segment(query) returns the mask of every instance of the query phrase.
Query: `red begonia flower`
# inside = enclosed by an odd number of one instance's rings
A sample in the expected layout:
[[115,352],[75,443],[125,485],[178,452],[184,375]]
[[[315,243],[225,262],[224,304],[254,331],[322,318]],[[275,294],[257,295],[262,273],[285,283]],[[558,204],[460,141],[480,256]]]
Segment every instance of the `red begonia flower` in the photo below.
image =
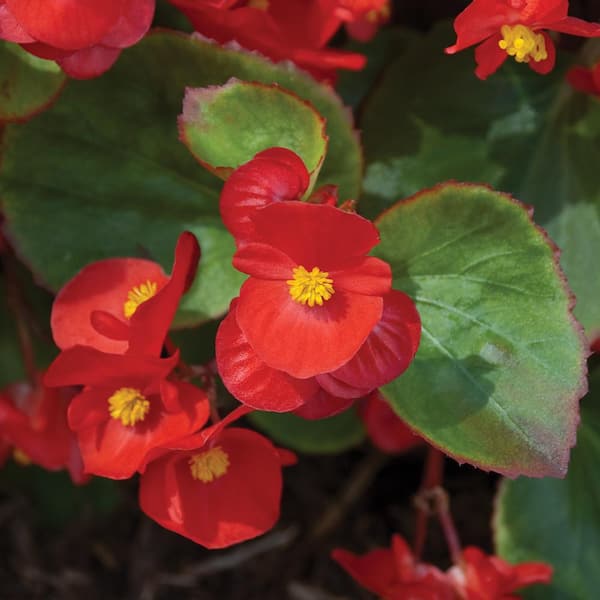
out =
[[342,23],[336,13],[338,0],[251,0],[235,6],[215,7],[213,2],[193,0],[169,0],[189,18],[197,32],[222,44],[235,41],[248,50],[256,50],[275,61],[290,60],[320,79],[332,79],[337,68],[356,70],[362,69],[366,61],[363,55],[324,48]]
[[434,566],[416,562],[408,545],[399,535],[393,535],[391,548],[378,548],[361,557],[342,549],[337,549],[332,552],[332,558],[336,561],[362,586],[386,600],[405,600],[411,598],[422,600],[457,600],[456,596],[449,577]]
[[300,200],[309,186],[310,176],[303,162],[297,154],[285,148],[270,148],[259,153],[252,159],[234,171],[224,184],[220,198],[220,211],[224,224],[234,237],[238,246],[254,237],[254,225],[251,218],[257,210],[279,201]]
[[21,44],[23,48],[35,55],[56,61],[70,76],[83,79],[98,76],[112,66],[122,49],[136,43],[149,29],[154,13],[155,0],[106,0],[100,3],[89,0],[0,0],[0,38]]
[[13,447],[15,459],[25,464],[30,462],[49,470],[68,469],[73,482],[77,484],[84,483],[90,478],[83,473],[83,464],[75,436],[67,425],[67,407],[77,388],[67,388],[51,389],[40,384],[33,386],[28,383],[18,383],[9,386],[0,393],[0,439],[4,440],[5,448]]
[[190,232],[185,232],[178,238],[172,275],[167,278],[159,264],[147,260],[130,258],[119,258],[102,260],[86,266],[63,287],[57,296],[52,308],[51,323],[54,340],[59,348],[64,349],[77,345],[87,345],[109,353],[138,352],[158,357],[181,296],[190,287],[201,254],[196,238]]
[[390,0],[338,0],[338,7],[335,14],[345,23],[346,29],[350,36],[360,41],[366,42],[373,38],[379,27],[389,20],[391,13],[391,7]]
[[336,370],[354,356],[382,316],[384,295],[391,289],[391,272],[388,263],[366,255],[379,241],[379,235],[372,223],[355,214],[346,213],[327,205],[315,205],[298,202],[274,203],[254,213],[253,219],[256,235],[255,240],[239,249],[233,259],[234,267],[250,276],[241,288],[237,314],[238,324],[257,355],[270,366],[300,379]]
[[145,513],[164,527],[209,548],[221,548],[256,537],[273,527],[279,516],[282,483],[281,466],[290,463],[290,452],[281,453],[267,439],[255,432],[237,428],[224,428],[217,426],[194,448],[188,447],[183,450],[174,450],[150,463],[140,478],[140,506]]
[[496,71],[508,56],[513,56],[517,62],[525,62],[538,73],[545,74],[553,69],[555,61],[555,45],[546,31],[554,31],[586,37],[600,37],[600,24],[589,23],[577,18],[568,16],[568,0],[475,0],[455,19],[454,26],[457,36],[456,44],[445,49],[448,54],[453,54],[470,46],[482,43],[475,51],[477,66],[476,75],[483,80]]
[[396,415],[390,406],[381,396],[377,389],[366,398],[361,401],[358,406],[358,413],[373,444],[382,451],[388,453],[401,453],[424,443],[423,439],[412,431],[401,418]]
[[595,66],[589,69],[579,66],[574,67],[570,69],[567,75],[567,79],[573,88],[581,92],[593,95],[600,99],[600,61]]
[[520,598],[513,593],[523,587],[540,583],[550,583],[553,571],[551,566],[544,563],[534,562],[511,565],[497,556],[489,556],[476,547],[467,547],[463,552],[463,566],[453,566],[448,573],[461,597],[471,600],[515,600]]
[[128,354],[122,355],[107,354],[86,346],[76,346],[62,352],[48,369],[45,378],[46,385],[85,385],[85,389],[72,400],[68,413],[69,425],[77,434],[86,472],[116,479],[128,478],[141,466],[150,450],[194,433],[206,423],[209,411],[205,392],[188,383],[180,382],[172,383],[166,379],[179,360],[178,352],[166,359]]

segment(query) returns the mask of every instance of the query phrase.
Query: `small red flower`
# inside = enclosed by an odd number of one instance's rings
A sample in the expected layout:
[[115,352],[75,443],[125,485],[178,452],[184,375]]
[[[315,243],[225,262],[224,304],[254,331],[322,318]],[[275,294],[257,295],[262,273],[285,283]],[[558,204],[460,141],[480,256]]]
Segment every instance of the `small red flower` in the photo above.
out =
[[475,44],[480,44],[475,51],[477,66],[475,73],[481,79],[485,79],[499,68],[508,56],[513,56],[517,62],[525,62],[538,73],[546,74],[553,69],[555,62],[555,46],[547,31],[554,31],[586,37],[600,37],[600,24],[589,23],[577,18],[568,16],[568,0],[474,0],[456,19],[454,25],[457,36],[456,44],[445,49],[448,54],[453,54]]
[[458,600],[448,576],[434,566],[416,562],[409,547],[400,535],[393,535],[391,548],[378,548],[361,557],[342,549],[337,549],[332,552],[332,558],[342,566],[360,585],[379,596],[384,600],[405,600],[411,598],[422,600]]
[[573,88],[581,92],[595,96],[600,99],[600,61],[595,66],[589,69],[579,66],[574,67],[570,69],[567,75],[567,79]]
[[225,428],[219,424],[183,442],[175,449],[150,463],[140,478],[140,506],[145,513],[164,527],[209,548],[221,548],[256,537],[273,527],[279,516],[282,485],[281,467],[294,461],[292,453],[279,451],[270,441],[255,432],[238,428]]
[[369,41],[376,33],[379,27],[389,20],[391,13],[391,5],[390,0],[338,0],[339,6],[335,14],[345,23],[347,31],[351,37],[364,42]]
[[388,453],[402,453],[414,447],[424,443],[423,439],[412,431],[381,396],[377,389],[359,403],[358,413],[373,444],[382,451]]
[[83,2],[79,0],[0,0],[0,39],[18,43],[27,51],[39,57],[56,61],[69,76],[84,79],[95,77],[109,69],[118,57],[122,49],[135,44],[148,31],[153,17],[155,0],[105,0],[101,2]]
[[75,436],[67,424],[67,406],[76,392],[75,388],[51,389],[40,384],[33,386],[27,383],[16,383],[5,388],[0,394],[0,437],[5,454],[12,448],[15,459],[24,464],[33,463],[50,470],[68,469],[73,482],[77,484],[85,483],[89,478],[83,473],[83,464]]
[[477,547],[467,547],[463,552],[463,565],[452,567],[448,573],[461,597],[471,600],[515,600],[520,598],[513,593],[521,588],[538,583],[545,584],[550,583],[552,576],[552,567],[543,563],[533,562],[511,565],[497,556],[489,556]]
[[248,50],[256,50],[275,61],[290,60],[320,79],[331,79],[338,68],[358,70],[364,67],[365,59],[362,55],[324,48],[339,27],[341,22],[336,13],[338,0],[251,0],[238,3],[232,6],[229,2],[219,3],[214,1],[182,0],[169,0],[185,13],[199,33],[220,43],[236,42]]
[[64,350],[75,345],[87,345],[109,353],[141,352],[148,355],[159,356],[167,333],[181,297],[192,283],[200,256],[200,250],[196,238],[189,232],[185,232],[178,238],[172,274],[167,278],[159,264],[147,260],[130,258],[117,258],[98,261],[85,267],[66,284],[58,294],[52,308],[51,323],[54,340],[58,347]]

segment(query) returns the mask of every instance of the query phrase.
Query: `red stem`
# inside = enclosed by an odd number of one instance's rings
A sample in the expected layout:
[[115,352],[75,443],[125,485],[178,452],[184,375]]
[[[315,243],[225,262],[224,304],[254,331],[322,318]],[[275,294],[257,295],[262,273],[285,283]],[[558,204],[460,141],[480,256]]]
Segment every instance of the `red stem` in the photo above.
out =
[[444,454],[430,445],[428,452],[425,465],[423,477],[419,491],[415,499],[416,511],[416,518],[415,533],[413,545],[413,551],[416,561],[420,559],[424,548],[427,535],[428,525],[428,521],[431,514],[430,508],[427,502],[428,493],[433,489],[441,486],[443,482]]
[[449,509],[449,502],[447,493],[441,487],[434,489],[436,510],[437,516],[443,530],[453,563],[460,566],[462,560],[462,553],[460,540]]

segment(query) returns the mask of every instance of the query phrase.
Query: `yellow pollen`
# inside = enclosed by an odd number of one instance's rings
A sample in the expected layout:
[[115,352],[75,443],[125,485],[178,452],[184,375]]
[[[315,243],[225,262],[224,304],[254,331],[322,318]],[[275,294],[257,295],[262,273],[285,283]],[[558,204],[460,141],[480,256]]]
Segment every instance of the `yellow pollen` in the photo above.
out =
[[248,4],[246,5],[249,7],[254,8],[265,11],[268,10],[269,6],[269,0],[249,0]]
[[293,279],[285,281],[290,287],[289,293],[293,300],[301,304],[313,307],[316,305],[323,306],[323,301],[329,300],[334,292],[333,281],[329,276],[329,272],[324,272],[315,266],[310,272],[306,270],[304,266],[299,266],[293,269]]
[[370,10],[366,13],[366,19],[369,23],[373,23],[375,24],[385,20],[389,19],[391,12],[390,6],[389,2],[385,2],[380,8],[374,8]]
[[518,63],[526,63],[533,59],[536,63],[548,59],[544,36],[521,24],[513,26],[506,25],[502,26],[501,31],[503,39],[498,42],[499,47],[507,52],[508,56],[513,56]]
[[108,399],[110,416],[115,419],[120,420],[124,426],[134,426],[138,421],[143,421],[150,409],[150,403],[139,390],[132,388],[120,388]]
[[139,306],[140,305],[154,296],[157,291],[157,283],[147,280],[146,282],[134,287],[128,292],[127,301],[124,303],[123,310],[125,317],[129,319],[136,311]]
[[209,483],[221,477],[226,474],[230,464],[228,455],[219,445],[214,448],[193,456],[189,460],[190,470],[193,478],[204,483]]
[[16,462],[22,466],[27,466],[31,464],[31,459],[24,451],[19,448],[15,448],[13,451],[13,458]]

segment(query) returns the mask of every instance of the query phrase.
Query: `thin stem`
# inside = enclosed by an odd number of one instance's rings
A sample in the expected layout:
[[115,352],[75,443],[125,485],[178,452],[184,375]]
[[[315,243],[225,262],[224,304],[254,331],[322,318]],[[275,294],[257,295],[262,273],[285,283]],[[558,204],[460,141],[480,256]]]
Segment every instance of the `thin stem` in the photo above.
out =
[[448,495],[444,489],[438,487],[431,490],[434,497],[437,517],[440,523],[450,552],[451,558],[454,564],[460,565],[462,561],[462,553],[460,540],[449,508],[449,500]]
[[413,552],[416,560],[419,560],[423,552],[427,535],[428,525],[428,521],[431,514],[431,508],[428,502],[429,492],[433,489],[441,486],[443,482],[444,454],[430,445],[428,452],[425,465],[424,472],[420,488],[414,502],[416,507],[416,518],[415,533],[413,545]]

